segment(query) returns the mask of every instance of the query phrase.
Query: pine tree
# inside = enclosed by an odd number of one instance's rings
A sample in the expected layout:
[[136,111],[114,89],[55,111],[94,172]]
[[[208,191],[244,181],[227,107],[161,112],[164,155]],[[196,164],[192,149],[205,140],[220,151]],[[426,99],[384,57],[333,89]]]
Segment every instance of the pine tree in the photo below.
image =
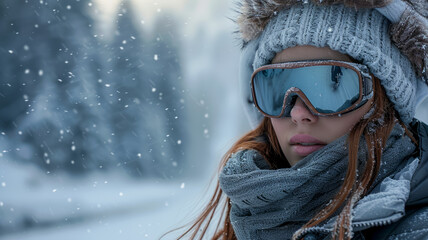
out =
[[157,150],[158,146],[154,144],[153,138],[155,138],[159,130],[158,127],[151,125],[157,121],[150,117],[155,116],[152,97],[154,94],[152,84],[147,74],[147,68],[146,64],[148,55],[149,46],[145,43],[145,37],[137,27],[129,0],[120,4],[115,35],[111,45],[111,71],[108,82],[111,84],[109,97],[110,111],[110,121],[114,135],[113,137],[114,153],[119,166],[121,166],[130,174],[134,176],[148,176],[154,173],[150,168],[153,163],[157,161]]
[[156,164],[156,169],[167,177],[173,177],[179,175],[186,162],[185,152],[188,141],[188,127],[186,119],[186,112],[180,60],[178,26],[176,26],[174,16],[170,13],[163,13],[158,16],[155,22],[152,43],[153,56],[154,60],[151,69],[155,85],[159,92],[159,98],[158,100],[160,109],[165,111],[162,115],[161,128],[163,131],[163,141],[159,142],[162,152],[162,158]]
[[[34,59],[34,65],[28,67],[24,72],[37,74],[32,87],[27,87],[28,94],[24,93],[24,99],[28,101],[27,115],[14,117],[16,124],[14,132],[18,130],[23,133],[14,139],[22,149],[16,152],[17,158],[26,161],[33,161],[50,171],[59,169],[74,172],[81,172],[100,167],[99,159],[107,160],[99,151],[96,155],[93,150],[105,146],[98,135],[105,134],[105,128],[101,130],[95,128],[103,125],[100,121],[100,108],[95,107],[97,100],[93,94],[97,92],[97,77],[100,64],[96,51],[97,41],[94,37],[93,20],[88,11],[91,1],[75,1],[61,2],[54,0],[34,1],[9,1],[10,9],[19,10],[8,16],[16,18],[16,27],[26,34],[9,41],[9,43],[31,41],[28,45],[30,59]],[[29,81],[18,76],[10,76],[18,82]]]

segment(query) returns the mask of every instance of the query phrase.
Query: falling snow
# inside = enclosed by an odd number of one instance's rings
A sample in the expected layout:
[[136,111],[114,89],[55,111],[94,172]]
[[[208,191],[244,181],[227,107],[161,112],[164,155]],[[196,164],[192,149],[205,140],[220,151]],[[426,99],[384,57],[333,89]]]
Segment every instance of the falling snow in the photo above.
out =
[[[227,1],[213,1],[195,4],[197,11],[181,12],[188,4],[155,2],[140,9],[136,0],[131,6],[124,4],[114,5],[85,0],[65,2],[42,0],[38,1],[3,1],[0,5],[10,13],[0,16],[7,26],[1,29],[4,62],[1,73],[5,74],[0,91],[0,98],[9,102],[6,114],[0,108],[0,147],[0,203],[2,238],[27,239],[65,239],[70,236],[77,239],[158,239],[161,234],[190,219],[182,219],[199,201],[225,149],[225,145],[249,129],[237,96],[239,91],[235,85],[239,52],[231,34],[234,25],[228,19],[220,20],[212,8],[226,12],[229,7]],[[112,7],[110,15],[105,16],[107,7]]]

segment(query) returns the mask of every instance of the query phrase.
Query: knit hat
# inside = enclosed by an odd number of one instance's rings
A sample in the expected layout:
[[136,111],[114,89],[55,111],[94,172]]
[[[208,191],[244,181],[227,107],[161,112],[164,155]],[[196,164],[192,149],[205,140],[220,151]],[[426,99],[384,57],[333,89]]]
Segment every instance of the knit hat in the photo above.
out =
[[[241,57],[240,74],[241,88],[245,102],[246,110],[253,128],[261,121],[262,116],[253,105],[250,86],[250,77],[253,71],[259,67],[270,63],[276,54],[284,49],[300,45],[309,45],[319,47],[328,47],[347,55],[368,66],[372,74],[379,78],[387,96],[393,104],[402,121],[407,124],[411,122],[417,105],[428,93],[427,81],[428,74],[428,3],[424,0],[415,0],[415,4],[410,4],[401,0],[386,1],[348,0],[324,0],[322,5],[316,0],[314,4],[308,0],[301,1],[293,0],[244,0],[241,14],[237,21],[239,23],[244,45]],[[414,6],[419,6],[419,12],[415,11]]]

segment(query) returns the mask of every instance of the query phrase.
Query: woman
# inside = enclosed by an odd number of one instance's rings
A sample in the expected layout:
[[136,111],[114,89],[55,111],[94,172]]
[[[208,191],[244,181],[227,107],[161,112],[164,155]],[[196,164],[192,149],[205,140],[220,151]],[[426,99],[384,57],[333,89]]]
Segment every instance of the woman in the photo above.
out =
[[241,84],[247,112],[254,129],[242,137],[226,154],[220,168],[219,182],[216,192],[203,213],[182,237],[189,235],[193,239],[211,238],[216,239],[428,239],[428,126],[413,119],[416,106],[427,93],[428,39],[427,13],[428,4],[425,0],[351,1],[244,0],[238,21],[244,44],[241,61]]

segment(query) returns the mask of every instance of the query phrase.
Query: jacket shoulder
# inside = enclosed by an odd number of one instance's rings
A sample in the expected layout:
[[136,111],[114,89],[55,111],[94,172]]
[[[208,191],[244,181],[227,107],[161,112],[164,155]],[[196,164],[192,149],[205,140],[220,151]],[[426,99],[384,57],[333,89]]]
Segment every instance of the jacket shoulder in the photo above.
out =
[[409,206],[416,205],[428,205],[428,192],[425,190],[428,189],[428,126],[420,121],[414,121],[412,124],[412,129],[415,134],[417,134],[419,149],[418,153],[419,163],[417,170],[416,170],[411,182],[411,190],[409,198],[406,204]]
[[427,158],[428,150],[428,125],[425,123],[415,119],[414,120],[411,124],[412,132],[415,133],[418,139],[419,148],[420,154],[420,158],[424,157]]
[[415,207],[411,209],[406,210],[406,215],[397,222],[383,227],[372,229],[365,234],[365,239],[373,239],[380,240],[385,239],[416,240],[428,240],[428,205],[421,207]]

